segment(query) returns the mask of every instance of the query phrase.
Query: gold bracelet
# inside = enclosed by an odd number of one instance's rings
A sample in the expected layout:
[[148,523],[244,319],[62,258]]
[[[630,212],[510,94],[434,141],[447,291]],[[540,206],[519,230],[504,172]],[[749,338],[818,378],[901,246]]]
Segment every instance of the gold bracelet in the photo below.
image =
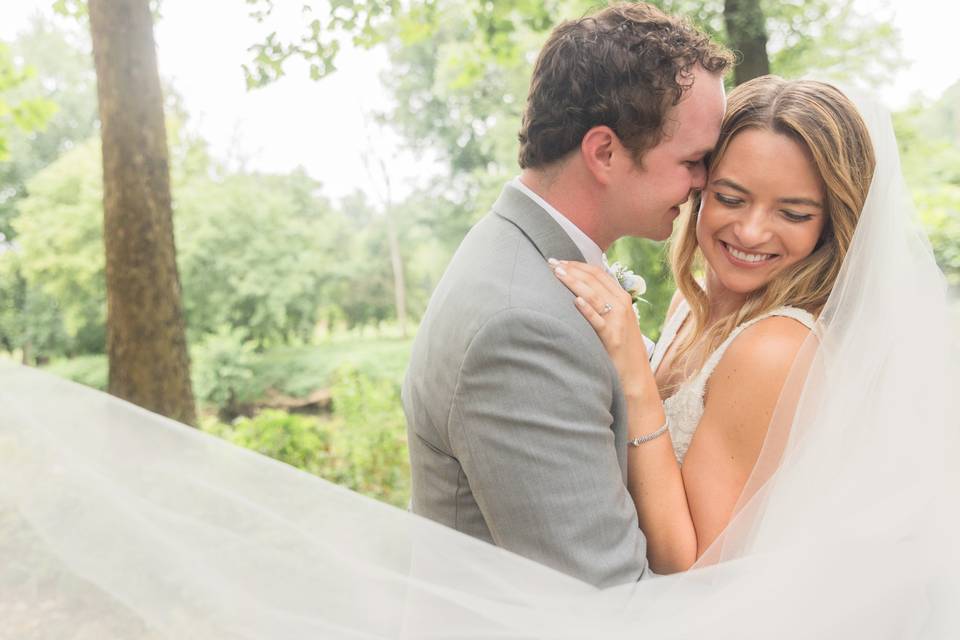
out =
[[653,440],[661,436],[668,431],[669,422],[668,418],[661,427],[656,431],[647,435],[638,437],[627,442],[628,445],[634,447],[638,447],[645,443]]

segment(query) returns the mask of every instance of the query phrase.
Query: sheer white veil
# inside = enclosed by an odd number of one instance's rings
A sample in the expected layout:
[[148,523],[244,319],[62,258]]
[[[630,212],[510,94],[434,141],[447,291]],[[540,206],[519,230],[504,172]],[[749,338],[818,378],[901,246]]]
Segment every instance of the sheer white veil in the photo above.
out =
[[29,368],[0,364],[0,637],[23,638],[768,638],[960,638],[958,571],[958,410],[957,332],[949,320],[945,282],[916,219],[900,168],[889,116],[869,100],[857,98],[877,150],[878,168],[849,254],[832,296],[784,392],[761,457],[727,530],[692,571],[601,591],[524,559],[101,394]]

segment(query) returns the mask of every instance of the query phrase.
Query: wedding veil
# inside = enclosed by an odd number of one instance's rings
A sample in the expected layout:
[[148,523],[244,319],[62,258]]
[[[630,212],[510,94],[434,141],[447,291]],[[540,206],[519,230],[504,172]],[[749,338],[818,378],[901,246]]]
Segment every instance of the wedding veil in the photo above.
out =
[[949,318],[945,281],[919,228],[901,172],[889,116],[870,101],[858,99],[877,151],[878,168],[849,254],[831,297],[787,384],[761,456],[728,528],[692,571],[601,591],[524,559],[107,396],[28,368],[0,364],[0,638],[739,638],[960,638],[958,543],[958,333]]

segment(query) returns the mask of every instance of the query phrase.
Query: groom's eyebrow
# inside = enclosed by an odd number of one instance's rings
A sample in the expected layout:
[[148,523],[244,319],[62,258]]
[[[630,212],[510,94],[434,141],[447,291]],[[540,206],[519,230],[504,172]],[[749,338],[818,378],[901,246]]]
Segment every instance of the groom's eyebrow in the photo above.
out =
[[[778,198],[778,202],[785,204],[801,205],[805,205],[822,209],[824,205],[816,200],[802,197]],[[750,191],[741,185],[732,180],[725,178],[713,180],[713,184],[719,186],[725,186],[746,195],[751,195]]]

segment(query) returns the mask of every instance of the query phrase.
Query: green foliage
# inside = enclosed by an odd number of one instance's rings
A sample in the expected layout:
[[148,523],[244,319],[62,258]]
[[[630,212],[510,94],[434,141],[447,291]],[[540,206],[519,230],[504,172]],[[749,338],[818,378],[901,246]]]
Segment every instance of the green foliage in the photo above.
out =
[[244,340],[254,341],[258,346],[310,339],[317,321],[321,288],[335,266],[340,222],[323,199],[316,196],[319,185],[300,171],[288,176],[236,175],[215,179],[197,175],[176,192],[175,222],[178,241],[178,256],[188,328],[193,338],[226,326],[239,331]]
[[253,359],[252,345],[244,341],[237,331],[223,328],[216,333],[206,336],[202,342],[191,349],[192,373],[194,394],[201,403],[216,407],[221,418],[229,419],[239,414],[243,405],[257,399],[264,391],[260,381],[256,379],[252,365]]
[[291,414],[275,410],[267,410],[251,418],[241,418],[229,424],[208,420],[201,422],[202,429],[236,444],[263,454],[314,474],[327,477],[331,470],[331,433],[329,428],[314,417]]
[[866,14],[857,10],[855,0],[793,0],[788,2],[768,0],[763,4],[770,37],[771,72],[790,78],[813,75],[853,84],[869,89],[888,79],[892,73],[906,65],[900,50],[899,33],[888,17],[884,20],[882,11]]
[[0,345],[7,351],[22,350],[24,362],[32,362],[33,353],[41,354],[61,352],[67,348],[68,341],[57,301],[36,287],[31,287],[23,275],[17,251],[11,246],[5,249],[0,244]]
[[396,381],[370,378],[350,367],[340,371],[333,389],[334,427],[332,431],[332,449],[338,462],[335,476],[337,482],[357,491],[401,507],[405,506],[409,497],[409,461],[406,440],[405,420],[400,401],[399,386]]
[[[175,196],[175,222],[183,297],[191,343],[227,328],[243,342],[253,342],[257,348],[310,342],[321,320],[331,329],[341,324],[356,328],[394,318],[391,272],[383,220],[361,202],[348,201],[343,212],[334,210],[319,194],[319,185],[300,171],[286,176],[239,174],[216,177],[203,145],[180,136],[178,126],[172,126]],[[99,144],[93,139],[68,151],[29,180],[29,197],[19,200],[13,228],[17,237],[16,248],[0,255],[0,263],[19,276],[0,285],[8,289],[19,283],[29,290],[5,294],[0,314],[23,314],[28,303],[35,309],[45,300],[56,300],[55,325],[45,324],[50,333],[58,321],[63,339],[40,341],[50,355],[99,352],[105,347],[105,298]],[[25,339],[10,321],[0,320],[3,342],[11,349]],[[427,294],[423,285],[411,288],[411,294],[425,300]]]
[[919,216],[929,234],[936,258],[948,281],[955,290],[960,289],[960,129],[954,120],[952,129],[949,122],[960,114],[955,98],[960,94],[960,82],[945,92],[942,98],[931,105],[916,105],[896,115],[894,121],[904,174],[912,192]]
[[[73,173],[60,181],[73,185],[61,193],[34,202],[40,233],[37,243],[19,241],[14,223],[31,183],[44,187],[44,179],[32,182],[39,172],[94,133],[96,112],[95,81],[85,33],[58,26],[37,16],[9,47],[8,52],[16,58],[29,61],[15,86],[2,94],[2,99],[11,103],[35,105],[37,109],[13,111],[23,125],[30,125],[33,130],[7,129],[5,135],[11,156],[0,164],[0,343],[8,350],[22,349],[25,361],[60,354],[102,349],[103,335],[96,306],[97,294],[84,301],[83,296],[89,293],[90,266],[96,273],[96,265],[83,262],[93,254],[80,246],[100,241],[96,231],[80,244],[68,238],[72,230],[62,227],[77,220],[77,208],[99,207],[99,156],[95,167],[88,163],[89,158],[69,160],[52,172]],[[79,289],[63,285],[64,270],[50,267],[49,259],[57,249],[66,250],[65,259],[81,265],[71,283],[83,282]],[[42,264],[40,253],[47,253],[47,264]],[[63,291],[71,294],[63,300],[59,297]],[[82,227],[81,235],[89,233],[89,227]],[[69,252],[76,248],[81,250],[76,256]],[[31,219],[22,223],[31,229]],[[55,237],[50,247],[45,243]]]
[[0,161],[8,160],[9,156],[9,145],[8,136],[16,129],[29,132],[42,128],[55,111],[55,107],[50,101],[37,96],[19,97],[10,95],[11,91],[21,86],[30,78],[34,70],[19,63],[8,45],[0,43]]
[[400,507],[405,507],[409,499],[409,468],[404,419],[399,400],[399,389],[396,381],[371,379],[351,367],[339,371],[333,390],[334,416],[329,420],[271,410],[265,411],[252,418],[241,418],[228,425],[209,420],[203,422],[202,428],[234,443],[259,452],[364,494]]
[[105,316],[104,251],[102,241],[102,186],[100,180],[101,169],[98,144],[93,140],[69,151],[26,183],[31,195],[18,204],[19,215],[12,223],[17,236],[16,247],[20,269],[33,298],[46,297],[56,301],[66,337],[61,353],[89,353],[102,352],[105,339]]
[[[310,77],[316,81],[335,70],[335,59],[340,50],[339,37],[350,34],[354,43],[369,46],[379,41],[380,26],[400,9],[400,0],[330,0],[321,4],[304,0],[299,6],[300,19],[306,26],[299,35],[289,40],[279,37],[277,31],[271,30],[262,41],[249,47],[254,54],[253,61],[243,66],[248,88],[261,87],[283,77],[285,64],[292,56],[308,61]],[[252,18],[272,29],[272,20],[279,11],[274,0],[247,0]]]
[[[95,79],[89,54],[78,35],[55,27],[40,18],[34,18],[29,27],[10,44],[8,51],[12,57],[29,61],[13,87],[0,90],[0,102],[22,105],[12,112],[22,116],[20,122],[30,127],[25,130],[15,127],[0,127],[0,137],[4,138],[8,155],[0,164],[0,232],[8,241],[16,235],[10,224],[15,214],[18,201],[26,195],[26,183],[38,171],[49,164],[72,145],[88,138],[93,134],[96,115]],[[0,68],[4,54],[0,51]]]
[[410,352],[411,341],[388,338],[342,336],[336,339],[325,341],[315,346],[278,347],[255,355],[252,365],[257,379],[267,388],[271,388],[290,396],[303,397],[315,390],[332,387],[337,369],[348,367],[371,379],[383,379],[399,381],[405,371]]

